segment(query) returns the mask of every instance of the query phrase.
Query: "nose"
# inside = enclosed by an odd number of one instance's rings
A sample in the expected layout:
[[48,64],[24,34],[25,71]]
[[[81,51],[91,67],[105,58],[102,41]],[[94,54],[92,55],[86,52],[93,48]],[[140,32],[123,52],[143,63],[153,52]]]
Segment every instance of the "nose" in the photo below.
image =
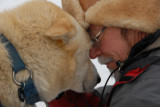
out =
[[89,57],[92,59],[94,59],[98,57],[99,55],[100,57],[101,52],[98,47],[91,47],[90,51],[89,52]]
[[102,82],[101,81],[101,79],[98,75],[97,82],[98,83]]

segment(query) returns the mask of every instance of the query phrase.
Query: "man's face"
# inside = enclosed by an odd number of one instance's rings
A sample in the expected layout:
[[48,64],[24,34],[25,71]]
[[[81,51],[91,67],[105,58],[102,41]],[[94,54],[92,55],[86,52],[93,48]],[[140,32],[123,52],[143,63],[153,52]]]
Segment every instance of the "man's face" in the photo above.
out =
[[[131,46],[125,41],[124,37],[122,37],[121,33],[121,29],[119,28],[112,27],[108,27],[99,35],[98,40],[99,38],[98,43],[94,43],[91,49],[90,50],[90,54],[89,54],[91,59],[97,58],[98,57],[100,63],[105,64],[106,64],[109,69],[115,69],[117,67],[115,63],[116,61],[121,60],[119,61],[124,61],[128,57]],[[79,1],[81,5],[83,10],[85,11],[90,7],[95,4],[95,3],[100,0],[79,0]],[[94,38],[100,30],[104,27],[102,26],[91,25],[89,28],[89,33],[91,37],[91,34]]]
[[[128,43],[124,38],[121,33],[121,29],[116,27],[108,27],[99,35],[98,40],[98,42],[93,44],[92,48],[90,50],[90,54],[89,54],[91,59],[97,58],[98,56],[100,63],[105,64],[106,64],[109,69],[115,69],[117,67],[115,62],[119,60],[122,61],[124,61],[128,57],[131,47]],[[104,26],[101,26],[91,25],[89,29],[89,34],[94,37],[103,27]]]

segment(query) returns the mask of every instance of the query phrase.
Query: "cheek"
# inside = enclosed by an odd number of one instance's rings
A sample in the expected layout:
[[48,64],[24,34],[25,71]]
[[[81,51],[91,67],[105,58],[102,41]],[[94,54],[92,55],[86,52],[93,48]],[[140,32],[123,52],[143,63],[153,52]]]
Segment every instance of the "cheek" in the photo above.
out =
[[122,43],[117,44],[117,48],[115,48],[115,51],[119,60],[123,61],[127,59],[128,57],[130,52],[130,48],[128,44],[124,41],[120,42]]
[[109,56],[111,52],[112,53],[116,45],[116,44],[111,41],[113,40],[109,40],[105,38],[103,39],[102,39],[99,45],[99,48],[103,54],[108,54]]
[[127,59],[127,58],[129,54],[130,48],[127,43],[123,40],[120,39],[116,40],[117,39],[111,40],[113,39],[107,40],[105,37],[100,43],[99,47],[102,53],[106,56],[112,57],[116,60],[122,60],[122,61],[126,59]]

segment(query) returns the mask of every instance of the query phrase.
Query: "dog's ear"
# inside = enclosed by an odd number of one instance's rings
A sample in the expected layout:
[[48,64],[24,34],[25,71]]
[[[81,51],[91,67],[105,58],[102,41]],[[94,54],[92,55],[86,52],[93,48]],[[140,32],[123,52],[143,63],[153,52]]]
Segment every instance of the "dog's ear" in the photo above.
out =
[[68,20],[66,19],[68,18],[62,18],[57,20],[46,30],[45,35],[53,39],[54,40],[60,40],[64,42],[65,43],[67,43],[76,33],[76,29],[74,25]]

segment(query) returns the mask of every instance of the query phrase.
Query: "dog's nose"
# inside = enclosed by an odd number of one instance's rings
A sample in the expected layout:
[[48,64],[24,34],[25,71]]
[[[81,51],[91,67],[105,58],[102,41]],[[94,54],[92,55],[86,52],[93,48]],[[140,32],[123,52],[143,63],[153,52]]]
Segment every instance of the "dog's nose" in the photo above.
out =
[[102,82],[101,81],[101,79],[98,75],[97,82],[98,83]]

